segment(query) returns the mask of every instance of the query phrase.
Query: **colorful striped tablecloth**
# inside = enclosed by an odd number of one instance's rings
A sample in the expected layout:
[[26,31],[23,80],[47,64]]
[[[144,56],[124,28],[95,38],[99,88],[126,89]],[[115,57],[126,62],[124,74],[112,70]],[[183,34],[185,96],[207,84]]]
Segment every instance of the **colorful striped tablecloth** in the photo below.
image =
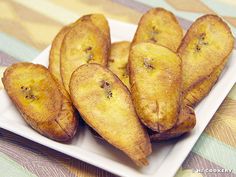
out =
[[[232,0],[161,0],[57,0],[0,0],[0,73],[2,74],[6,66],[19,61],[30,61],[36,57],[40,52],[50,44],[54,36],[62,26],[76,19],[83,14],[98,12],[105,14],[107,17],[127,22],[136,24],[143,12],[152,7],[163,7],[175,13],[179,18],[182,25],[187,29],[193,20],[205,13],[215,13],[220,15],[232,26],[232,30],[236,35],[236,1]],[[30,141],[0,128],[0,177],[33,177],[37,176],[42,177],[73,177],[77,176],[82,177],[91,177],[95,176],[108,177],[113,177],[114,175],[75,159]],[[227,97],[182,165],[176,175],[178,177],[227,176],[236,177],[236,87],[235,85]],[[210,173],[209,170],[220,170],[223,169],[229,170],[233,171],[229,173]],[[196,169],[209,169],[200,173],[196,173]],[[3,86],[0,82],[0,90]]]

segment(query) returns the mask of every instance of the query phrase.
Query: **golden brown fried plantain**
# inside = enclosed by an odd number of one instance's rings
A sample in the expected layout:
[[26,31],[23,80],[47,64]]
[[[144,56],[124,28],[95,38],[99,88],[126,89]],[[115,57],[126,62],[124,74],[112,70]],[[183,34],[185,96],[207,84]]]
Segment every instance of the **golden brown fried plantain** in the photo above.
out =
[[49,61],[49,71],[55,76],[58,81],[62,83],[62,80],[60,70],[60,51],[62,43],[63,40],[68,31],[82,21],[84,22],[89,21],[93,23],[101,32],[107,39],[107,45],[110,46],[110,31],[108,23],[106,19],[103,15],[99,14],[89,14],[91,15],[87,15],[83,16],[75,22],[69,25],[62,28],[53,40],[50,52]]
[[71,102],[65,94],[61,90],[61,84],[57,83],[55,79],[45,67],[41,65],[28,63],[20,63],[14,64],[6,69],[4,76],[2,80],[5,88],[9,96],[18,109],[21,113],[27,123],[33,128],[45,136],[58,141],[67,141],[71,139],[76,132],[77,126],[77,121],[73,107]]
[[151,141],[161,141],[170,139],[178,137],[190,131],[195,127],[196,123],[196,119],[194,111],[191,107],[186,106],[184,109],[182,109],[179,115],[178,120],[175,126],[171,129],[166,131],[167,132],[160,133],[150,130],[149,129],[149,134]]
[[84,64],[74,71],[70,83],[70,91],[72,100],[74,104],[87,124],[91,127],[108,142],[124,152],[139,166],[147,165],[148,163],[146,158],[151,152],[151,147],[150,140],[147,133],[141,124],[135,112],[129,92],[126,86],[109,70],[98,64]]
[[184,101],[190,105],[194,105],[197,103],[207,95],[217,80],[227,61],[229,55],[233,49],[234,39],[231,33],[230,29],[225,22],[223,22],[221,18],[215,15],[205,15],[196,20],[189,29],[184,38],[178,50],[178,53],[182,59],[183,71],[183,87],[186,100]]
[[95,25],[90,21],[84,20],[79,23],[68,32],[65,37],[62,44],[61,51],[61,58],[60,63],[62,80],[67,91],[69,91],[69,84],[71,76],[74,70],[78,67],[86,63],[97,63],[105,66],[107,65],[107,61],[109,54],[109,47],[107,39]]
[[108,67],[113,73],[117,75],[122,82],[130,89],[129,81],[128,62],[129,52],[130,46],[130,42],[126,41],[122,41],[120,42],[116,42],[111,45],[111,49],[110,56],[108,60]]
[[139,22],[138,27],[131,45],[134,45],[141,42],[150,42],[156,44],[162,45],[174,51],[176,51],[181,42],[183,35],[183,31],[176,18],[172,13],[162,8],[153,8],[147,12],[143,15]]
[[129,59],[130,75],[131,93],[134,104],[138,115],[144,124],[150,128],[155,131],[162,132],[166,131],[174,126],[177,120],[178,115],[180,110],[181,100],[181,80],[182,76],[181,69],[181,60],[178,55],[173,52],[167,48],[155,44],[149,43],[139,43],[132,47],[130,51]]

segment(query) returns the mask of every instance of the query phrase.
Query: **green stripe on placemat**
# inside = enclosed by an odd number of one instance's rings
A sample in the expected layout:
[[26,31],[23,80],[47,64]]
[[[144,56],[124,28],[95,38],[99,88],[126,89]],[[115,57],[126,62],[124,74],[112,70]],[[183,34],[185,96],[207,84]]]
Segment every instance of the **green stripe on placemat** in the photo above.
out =
[[212,162],[224,168],[229,170],[233,170],[234,173],[236,173],[236,150],[232,147],[219,141],[216,139],[210,136],[205,133],[203,133],[195,145],[192,150],[193,152]]
[[8,35],[4,33],[0,32],[0,50],[17,59],[23,61],[30,61],[36,57],[39,53],[40,52],[36,49],[20,41],[15,38]]
[[0,162],[1,166],[0,167],[0,176],[3,177],[37,177],[37,176],[33,174],[23,167],[19,165],[19,164],[12,160],[7,156],[4,154],[0,152]]
[[236,85],[233,86],[235,87],[233,87],[228,95],[228,97],[234,100],[236,100]]
[[[72,22],[79,18],[79,12],[73,12],[67,9],[52,2],[48,0],[43,0],[45,1],[39,0],[12,0],[30,9],[40,13],[63,24],[67,24]],[[37,6],[34,5],[37,4]]]
[[235,6],[233,6],[230,4],[224,3],[223,1],[209,0],[203,0],[205,1],[201,1],[208,6],[215,12],[218,14],[225,16],[234,17],[236,17],[236,13]]

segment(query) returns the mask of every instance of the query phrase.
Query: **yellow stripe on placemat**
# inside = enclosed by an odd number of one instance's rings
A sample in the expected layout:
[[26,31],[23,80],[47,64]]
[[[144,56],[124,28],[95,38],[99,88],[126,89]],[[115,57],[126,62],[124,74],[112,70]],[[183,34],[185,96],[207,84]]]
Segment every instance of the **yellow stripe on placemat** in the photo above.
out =
[[207,127],[204,132],[213,137],[231,146],[236,148],[236,108],[235,110],[236,104],[236,99],[231,99],[235,96],[233,93],[236,87],[234,87],[221,105],[217,112],[214,116],[211,121]]
[[[0,1],[0,7],[1,11],[0,16],[1,23],[0,24],[0,31],[5,33],[12,37],[13,37],[22,42],[34,48],[41,50],[50,44],[53,38],[59,30],[61,28],[62,24],[38,12],[26,7],[23,5],[13,1]],[[31,2],[30,0],[26,2]]]
[[43,0],[13,0],[13,1],[18,3],[33,10],[43,14],[48,17],[57,21],[63,24],[68,24],[74,21],[79,17],[79,13],[76,13],[68,10],[49,1]]
[[212,120],[205,130],[204,132],[208,134],[209,136],[213,137],[218,140],[235,148],[236,148],[236,121],[235,117],[231,116],[224,115],[222,114],[216,113]]
[[[68,1],[65,1],[53,0],[53,2],[46,0],[13,0],[13,1],[32,9],[49,17],[61,23],[66,24],[70,23],[74,21],[80,16],[84,14],[93,13],[97,12],[98,13],[102,13],[107,16],[116,19],[132,23],[137,23],[140,17],[141,17],[141,13],[124,6],[121,5],[110,1],[100,0],[102,1],[91,0],[90,4],[85,2],[86,1],[79,1],[71,0],[69,4]],[[99,4],[103,4],[102,6]]]
[[[132,4],[127,1],[122,2],[118,0],[113,1],[111,0],[85,0],[81,1],[75,0],[70,0],[69,4],[67,0],[50,0],[52,1],[56,4],[66,8],[66,9],[71,10],[74,12],[79,12],[80,14],[97,13],[101,13],[105,15],[107,17],[118,20],[130,23],[137,24],[142,14],[142,13],[132,8],[129,8],[127,5]],[[121,3],[116,3],[119,2]],[[121,4],[123,3],[124,5]]]

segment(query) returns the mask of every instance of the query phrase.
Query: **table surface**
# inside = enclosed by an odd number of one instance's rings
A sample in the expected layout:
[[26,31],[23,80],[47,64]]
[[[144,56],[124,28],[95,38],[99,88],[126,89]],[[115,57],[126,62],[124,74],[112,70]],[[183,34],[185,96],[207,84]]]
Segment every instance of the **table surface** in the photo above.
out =
[[[53,38],[62,26],[75,19],[80,15],[97,12],[104,13],[107,17],[131,23],[136,24],[143,13],[148,9],[152,7],[163,7],[172,11],[180,18],[181,22],[187,28],[193,20],[205,13],[215,13],[222,16],[231,26],[234,34],[236,34],[236,1],[232,0],[177,0],[145,0],[69,0],[0,0],[0,76],[7,65],[20,61],[30,61],[36,57],[40,52],[50,44]],[[190,153],[175,176],[181,177],[222,176],[236,176],[236,86],[234,86]],[[43,176],[57,177],[65,176],[73,177],[77,176],[82,177],[91,177],[95,176],[110,177],[116,176],[105,171],[60,153],[4,130],[0,128],[0,177],[16,177]],[[232,170],[232,173],[194,173],[194,169],[204,169],[223,169]],[[0,82],[0,90],[3,86]]]

